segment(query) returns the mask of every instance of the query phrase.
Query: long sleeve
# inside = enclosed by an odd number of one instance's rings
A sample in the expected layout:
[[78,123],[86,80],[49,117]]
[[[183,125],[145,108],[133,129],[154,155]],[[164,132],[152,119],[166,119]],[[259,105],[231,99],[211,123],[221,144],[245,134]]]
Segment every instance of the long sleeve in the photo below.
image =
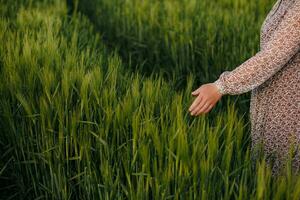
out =
[[289,8],[281,21],[272,34],[271,37],[261,50],[252,57],[233,70],[223,72],[214,83],[222,94],[229,94],[234,95],[247,92],[255,88],[263,83],[283,67],[295,54],[299,53],[300,47],[300,0],[295,0],[294,4]]

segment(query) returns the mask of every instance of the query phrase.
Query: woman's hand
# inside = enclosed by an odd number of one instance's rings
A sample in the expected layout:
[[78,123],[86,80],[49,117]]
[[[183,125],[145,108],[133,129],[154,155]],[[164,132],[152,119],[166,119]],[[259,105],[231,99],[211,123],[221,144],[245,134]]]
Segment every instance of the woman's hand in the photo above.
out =
[[201,86],[196,90],[192,92],[193,97],[194,96],[198,96],[196,98],[190,107],[189,110],[191,113],[191,115],[195,115],[196,116],[202,113],[208,113],[221,98],[223,96],[219,91],[215,84],[211,83],[209,83]]

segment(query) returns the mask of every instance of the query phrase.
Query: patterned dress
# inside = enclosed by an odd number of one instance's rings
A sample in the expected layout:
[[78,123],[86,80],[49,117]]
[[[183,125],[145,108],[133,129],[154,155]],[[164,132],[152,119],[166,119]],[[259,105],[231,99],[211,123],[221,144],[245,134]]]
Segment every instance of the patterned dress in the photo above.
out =
[[288,153],[292,153],[292,170],[298,172],[300,168],[300,71],[300,0],[278,0],[268,14],[261,28],[260,39],[260,51],[233,70],[223,72],[220,76],[214,83],[222,94],[238,95],[251,90],[250,113],[252,146],[251,147],[252,156],[255,157],[254,149],[262,144],[263,151],[267,157],[267,164],[272,167],[272,174],[278,174],[283,167],[285,162],[283,162]]

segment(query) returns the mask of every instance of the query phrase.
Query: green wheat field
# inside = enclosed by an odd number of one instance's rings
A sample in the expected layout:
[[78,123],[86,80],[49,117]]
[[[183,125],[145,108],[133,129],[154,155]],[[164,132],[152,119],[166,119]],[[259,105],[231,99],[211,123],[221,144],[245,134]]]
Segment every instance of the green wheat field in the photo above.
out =
[[241,199],[300,199],[300,178],[291,173],[290,162],[283,176],[273,177],[263,155],[252,161],[250,149],[251,143],[249,113],[250,93],[235,96],[225,95],[209,113],[194,118],[189,114],[188,109],[193,100],[191,92],[202,84],[215,81],[223,71],[230,71],[259,51],[260,26],[275,1],[270,0],[79,0],[0,0],[0,175],[0,199],[59,200],[87,199],[108,200],[131,199],[136,200],[159,199]]

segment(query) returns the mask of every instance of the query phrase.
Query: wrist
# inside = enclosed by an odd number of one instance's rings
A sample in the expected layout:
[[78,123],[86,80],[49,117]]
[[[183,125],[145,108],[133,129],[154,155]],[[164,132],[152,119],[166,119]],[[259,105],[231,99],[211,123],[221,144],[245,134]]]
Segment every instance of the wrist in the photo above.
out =
[[221,95],[224,95],[225,93],[224,88],[222,84],[220,79],[218,79],[214,82],[213,83],[216,87],[218,91]]

